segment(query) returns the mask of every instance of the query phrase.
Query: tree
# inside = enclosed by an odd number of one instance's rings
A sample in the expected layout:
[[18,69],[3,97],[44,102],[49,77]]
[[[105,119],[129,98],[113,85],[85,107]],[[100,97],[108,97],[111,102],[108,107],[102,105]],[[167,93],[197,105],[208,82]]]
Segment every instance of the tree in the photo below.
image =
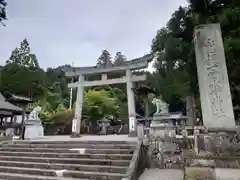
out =
[[84,100],[83,109],[84,113],[88,114],[90,117],[90,119],[94,121],[99,120],[105,116],[110,115],[114,115],[116,116],[119,112],[119,107],[117,103],[117,99],[112,97],[110,97],[108,92],[104,90],[97,91],[93,90],[89,90],[89,91],[85,93]]
[[1,71],[1,90],[4,91],[33,98],[35,98],[44,94],[45,87],[44,82],[45,76],[45,72],[41,69],[40,68],[35,54],[30,53],[30,47],[28,42],[25,38],[21,43],[20,45],[21,46],[14,49],[10,57],[6,62],[6,64]]
[[69,90],[67,86],[68,80],[63,70],[66,66],[67,67],[69,66],[67,65],[63,66],[60,66],[56,68],[47,68],[46,73],[46,77],[45,84],[51,92],[58,92],[62,98],[61,100],[64,104],[67,107],[69,104]]
[[126,58],[121,52],[117,52],[115,57],[114,60],[113,64],[116,66],[122,65],[126,60]]
[[101,55],[100,56],[97,61],[97,66],[100,67],[107,67],[112,66],[112,62],[111,59],[112,59],[110,54],[107,50],[103,50]]
[[5,0],[0,0],[0,22],[3,26],[4,25],[3,22],[5,20],[7,20],[6,12],[6,8],[7,4]]
[[55,69],[49,67],[46,72],[39,67],[36,55],[31,53],[30,48],[29,42],[25,39],[21,42],[20,46],[14,49],[10,57],[6,62],[5,66],[1,67],[1,81],[0,92],[7,94],[14,94],[29,97],[36,102],[28,106],[31,109],[37,106],[41,106],[43,111],[41,117],[45,119],[42,120],[50,120],[57,119],[54,117],[59,117],[59,113],[64,115],[64,113],[69,104],[69,95],[67,85],[67,78],[63,72],[63,68],[69,65],[61,66]]
[[[225,1],[221,0],[189,0],[189,7],[180,7],[173,13],[166,26],[158,31],[156,36],[153,41],[152,46],[152,51],[158,54],[159,56],[155,65],[157,71],[154,73],[149,75],[151,83],[158,91],[165,95],[167,100],[173,102],[171,99],[183,99],[186,93],[193,93],[196,99],[199,99],[199,95],[196,64],[193,41],[193,37],[194,26],[204,23],[214,23],[219,22],[221,25],[227,64],[230,82],[232,90],[239,86],[240,80],[238,71],[240,66],[239,58],[240,37],[239,39],[240,29],[240,3],[236,0]],[[239,89],[238,91],[238,94],[233,97],[240,97]]]
[[117,118],[119,119],[123,119],[127,117],[128,115],[127,98],[125,91],[125,89],[121,89],[121,87],[118,87],[116,84],[114,87],[110,87],[110,86],[104,88],[104,90],[108,92],[108,96],[114,99],[116,99],[117,106],[115,106],[120,108],[116,110],[118,111],[116,111],[111,115],[114,115],[117,120]]
[[9,59],[6,63],[8,64],[13,63],[17,64],[24,67],[33,69],[34,68],[39,68],[39,64],[35,54],[30,53],[30,47],[28,42],[27,39],[24,39],[21,43],[19,49],[18,47],[13,50],[11,55]]
[[36,98],[43,95],[45,89],[44,84],[45,74],[43,70],[41,69],[28,69],[19,65],[19,64],[14,63],[10,63],[10,64],[5,65],[1,71],[1,83],[0,90],[4,92],[7,92],[24,96],[32,98]]
[[191,85],[191,76],[195,77],[196,73],[189,75],[193,71],[188,69],[190,67],[186,64],[190,61],[192,48],[191,42],[189,48],[187,48],[184,41],[176,36],[175,35],[176,32],[182,32],[180,24],[180,20],[184,21],[186,13],[186,9],[181,7],[175,12],[174,12],[171,18],[167,24],[167,26],[157,31],[157,35],[153,40],[152,47],[152,51],[158,54],[158,58],[154,65],[157,71],[148,76],[149,82],[152,86],[156,88],[157,94],[162,94],[164,99],[170,104],[178,106],[178,104],[182,104],[183,99],[189,92],[193,91]]

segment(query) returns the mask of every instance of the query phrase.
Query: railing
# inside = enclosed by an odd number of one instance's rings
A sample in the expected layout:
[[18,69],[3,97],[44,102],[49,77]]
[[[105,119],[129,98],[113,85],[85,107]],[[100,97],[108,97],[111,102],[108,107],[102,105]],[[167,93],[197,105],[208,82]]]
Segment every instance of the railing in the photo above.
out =
[[[0,131],[3,136],[6,136],[11,135],[9,136],[17,135],[17,136],[21,134],[22,132],[22,123],[13,123],[15,124],[10,123],[6,123],[0,126]],[[7,131],[11,129],[14,129],[10,132],[11,131]]]
[[142,143],[141,141],[139,142],[138,143],[135,149],[130,163],[129,166],[128,170],[125,177],[121,179],[124,180],[133,180],[137,178],[137,173],[139,166],[138,168],[140,162],[141,156],[141,147]]

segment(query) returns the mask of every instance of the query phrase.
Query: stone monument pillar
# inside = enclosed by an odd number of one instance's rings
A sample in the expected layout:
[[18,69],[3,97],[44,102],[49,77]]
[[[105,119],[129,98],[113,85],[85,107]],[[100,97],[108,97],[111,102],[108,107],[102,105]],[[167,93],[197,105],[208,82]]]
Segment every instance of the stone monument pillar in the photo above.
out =
[[228,75],[226,66],[224,50],[220,24],[207,24],[205,25],[200,25],[195,28],[194,37],[195,35],[195,49],[198,77],[200,93],[202,113],[204,126],[210,129],[232,129],[236,128],[236,126],[233,111],[231,95],[229,85]]
[[128,107],[129,123],[129,136],[134,136],[138,135],[136,133],[136,119],[135,104],[133,88],[132,73],[133,72],[129,69],[126,70],[127,86],[127,91]]
[[80,75],[79,77],[78,84],[79,85],[77,89],[77,97],[75,109],[75,115],[72,122],[72,136],[75,137],[79,136],[80,135],[81,123],[82,113],[82,109],[84,94],[84,85],[83,87],[84,76]]

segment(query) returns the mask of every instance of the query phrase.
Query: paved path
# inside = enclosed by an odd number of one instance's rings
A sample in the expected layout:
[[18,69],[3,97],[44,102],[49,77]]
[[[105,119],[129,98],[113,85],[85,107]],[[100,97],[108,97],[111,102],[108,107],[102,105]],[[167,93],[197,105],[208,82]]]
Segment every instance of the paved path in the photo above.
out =
[[215,169],[216,179],[219,180],[240,180],[240,170],[238,169],[231,169],[221,168],[217,168]]
[[[57,135],[55,136],[45,136],[44,138],[36,139],[32,140],[35,141],[127,141],[134,142],[132,141],[137,141],[139,140],[135,137],[128,137],[128,135],[84,135],[80,137],[72,138],[70,136],[66,135]],[[23,141],[25,141],[24,139]]]
[[[181,170],[165,169],[147,169],[149,170],[145,170],[143,174],[140,176],[139,180],[183,180],[183,173]],[[216,168],[214,172],[215,172],[216,180],[240,180],[240,170],[238,169],[232,169],[220,168]]]
[[182,170],[168,169],[148,169],[146,170],[145,170],[143,174],[140,176],[139,180],[183,180],[183,172]]

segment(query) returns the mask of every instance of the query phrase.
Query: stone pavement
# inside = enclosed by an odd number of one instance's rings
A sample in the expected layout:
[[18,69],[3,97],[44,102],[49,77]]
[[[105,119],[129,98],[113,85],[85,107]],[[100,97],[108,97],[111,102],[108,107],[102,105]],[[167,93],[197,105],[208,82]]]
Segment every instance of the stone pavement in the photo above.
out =
[[[83,135],[79,137],[72,138],[68,135],[58,135],[54,136],[44,136],[44,138],[36,139],[32,140],[35,141],[45,141],[43,142],[50,141],[129,141],[131,142],[138,141],[138,138],[136,137],[128,137],[128,135]],[[28,140],[21,140],[24,141],[30,141]]]
[[146,169],[142,175],[140,176],[139,180],[183,180],[183,175],[184,175],[182,170],[172,169]]
[[238,169],[231,169],[221,168],[217,168],[215,169],[216,179],[219,180],[240,180],[240,170]]
[[[183,172],[182,170],[172,169],[148,169],[144,171],[144,173],[140,176],[139,180],[183,180]],[[213,172],[215,175],[215,179],[218,180],[240,180],[240,170],[238,169],[216,168]]]

